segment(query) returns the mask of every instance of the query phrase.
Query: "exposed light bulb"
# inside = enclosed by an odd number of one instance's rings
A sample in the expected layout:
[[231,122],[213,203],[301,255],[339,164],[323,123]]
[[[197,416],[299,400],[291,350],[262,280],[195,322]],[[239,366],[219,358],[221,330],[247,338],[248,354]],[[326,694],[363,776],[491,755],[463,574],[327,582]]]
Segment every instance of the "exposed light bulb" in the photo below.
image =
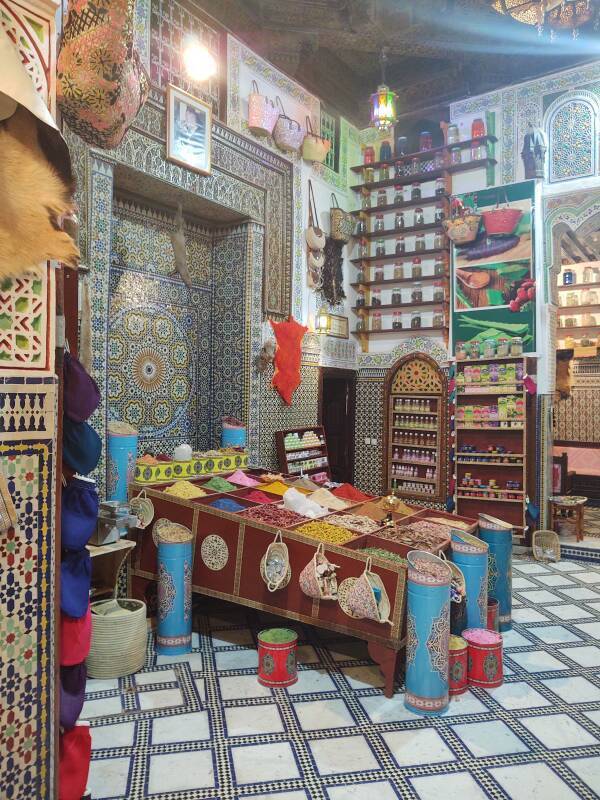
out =
[[182,57],[185,70],[190,79],[196,82],[202,82],[206,81],[215,75],[218,69],[217,61],[204,45],[200,44],[198,40],[194,38],[187,41],[184,46]]

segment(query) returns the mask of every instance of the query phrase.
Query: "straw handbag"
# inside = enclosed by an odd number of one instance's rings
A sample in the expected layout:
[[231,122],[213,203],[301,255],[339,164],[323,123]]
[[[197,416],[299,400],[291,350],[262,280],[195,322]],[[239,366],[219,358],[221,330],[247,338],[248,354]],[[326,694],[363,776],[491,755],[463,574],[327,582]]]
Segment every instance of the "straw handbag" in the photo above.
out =
[[458,245],[470,243],[476,239],[479,230],[481,215],[477,214],[470,213],[451,219],[444,220],[442,224],[449,239]]
[[371,571],[372,561],[370,556],[366,563],[365,569],[348,592],[346,603],[355,618],[362,619],[370,619],[380,623],[393,624],[389,617],[391,611],[391,607],[388,596],[381,578],[375,573]]
[[523,215],[523,211],[517,208],[511,208],[508,202],[507,196],[505,191],[505,205],[501,208],[497,199],[496,208],[482,213],[483,224],[488,235],[511,235]]
[[322,229],[320,228],[312,184],[309,178],[308,185],[309,215],[309,223],[305,233],[305,236],[308,247],[311,251],[322,251],[326,242],[326,236]]
[[248,98],[249,111],[248,116],[248,128],[255,136],[270,136],[278,119],[279,112],[272,100],[260,93],[258,87],[257,83],[254,79],[252,82],[252,91]]
[[312,122],[309,116],[306,116],[306,134],[303,141],[302,148],[302,158],[308,161],[322,163],[325,159],[331,147],[331,141],[314,133],[312,126]]
[[[146,605],[142,601],[134,599],[121,599],[108,601],[100,601],[91,604],[92,615],[92,638],[90,651],[86,663],[88,676],[97,679],[112,679],[129,675],[140,670],[144,665],[146,655],[147,635]],[[118,604],[123,612],[118,614],[102,614],[103,609]]]
[[268,547],[260,563],[260,570],[261,576],[269,591],[274,592],[287,586],[291,578],[291,570],[289,560],[289,554],[287,546],[283,541],[281,531],[278,530],[273,541]]
[[549,530],[538,530],[533,533],[532,544],[532,553],[535,560],[546,562],[558,562],[561,558],[561,549],[560,540],[556,532]]
[[340,208],[336,195],[332,192],[331,197],[330,218],[331,236],[334,240],[346,243],[350,240],[353,234],[355,225],[354,217],[349,213]]
[[337,599],[338,584],[335,570],[339,568],[338,565],[332,564],[327,558],[324,553],[324,544],[322,541],[318,546],[311,560],[302,571],[299,578],[299,585],[304,594],[312,598],[322,600],[333,600]]
[[279,112],[279,115],[273,130],[273,138],[278,148],[286,152],[298,152],[301,148],[304,137],[304,132],[300,124],[295,120],[286,115],[280,98],[277,95],[276,100]]
[[142,530],[148,527],[154,517],[155,511],[154,506],[150,498],[147,497],[145,490],[142,490],[139,494],[130,500],[129,505],[131,512],[137,517],[138,521],[137,528]]

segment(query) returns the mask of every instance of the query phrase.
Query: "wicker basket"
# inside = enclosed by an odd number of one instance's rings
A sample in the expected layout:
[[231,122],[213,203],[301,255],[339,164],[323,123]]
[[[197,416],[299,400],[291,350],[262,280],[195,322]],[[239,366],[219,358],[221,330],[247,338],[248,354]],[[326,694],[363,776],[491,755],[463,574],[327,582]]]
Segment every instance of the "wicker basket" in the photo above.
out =
[[146,604],[141,601],[133,599],[121,599],[116,601],[121,607],[131,612],[122,616],[97,614],[93,611],[109,601],[101,601],[91,604],[92,615],[92,639],[90,651],[86,664],[89,678],[112,679],[132,674],[140,670],[144,665],[146,655],[147,637]]
[[443,226],[448,237],[452,241],[456,244],[466,244],[475,240],[477,236],[480,224],[481,216],[477,214],[466,214],[466,215],[443,221]]
[[533,558],[539,561],[548,562],[559,562],[561,558],[561,549],[559,537],[556,532],[549,530],[538,530],[533,533],[532,544]]

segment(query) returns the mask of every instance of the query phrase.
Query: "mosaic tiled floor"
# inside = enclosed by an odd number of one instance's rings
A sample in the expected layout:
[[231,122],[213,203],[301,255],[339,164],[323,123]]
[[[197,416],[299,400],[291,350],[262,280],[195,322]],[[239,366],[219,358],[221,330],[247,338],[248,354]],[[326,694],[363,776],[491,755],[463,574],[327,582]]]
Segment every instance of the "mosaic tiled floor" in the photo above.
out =
[[134,677],[111,682],[89,681],[84,715],[92,719],[93,757],[89,782],[93,798],[181,800],[392,800],[396,798],[480,800],[485,797],[518,800],[567,800],[600,797],[600,564],[566,561],[547,566],[518,559],[514,571],[514,629],[505,635],[505,684],[494,691],[475,689],[452,702],[447,716],[423,719],[405,711],[400,690],[390,701],[381,695],[379,672],[368,659],[363,643],[307,628],[302,629],[299,682],[285,691],[260,687],[255,676],[254,632],[271,621],[230,605],[210,616],[199,616],[200,633],[194,635],[194,652],[189,656],[167,659],[150,651],[145,670]]

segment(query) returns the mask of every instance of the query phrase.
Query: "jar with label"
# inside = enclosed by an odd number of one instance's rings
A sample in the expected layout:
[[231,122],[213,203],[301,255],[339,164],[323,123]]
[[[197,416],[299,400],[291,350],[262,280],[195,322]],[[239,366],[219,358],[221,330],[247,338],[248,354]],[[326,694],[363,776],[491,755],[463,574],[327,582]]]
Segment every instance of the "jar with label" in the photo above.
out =
[[442,169],[445,165],[446,161],[445,150],[438,150],[435,154],[433,167],[435,170]]
[[393,322],[392,326],[394,330],[398,330],[402,329],[402,316],[401,312],[396,311],[398,312],[394,312],[393,317]]
[[365,183],[368,184],[373,183],[375,180],[375,172],[373,168],[369,167],[364,170],[365,179]]
[[478,340],[474,340],[467,343],[468,347],[468,355],[470,359],[478,359],[480,356],[480,344]]
[[382,317],[381,312],[374,312],[372,319],[372,330],[382,330]]
[[424,213],[423,208],[419,207],[414,209],[414,213],[413,224],[415,227],[420,226],[424,224]]
[[365,292],[363,289],[359,289],[357,293],[356,304],[357,307],[364,307],[366,304]]
[[577,327],[577,317],[559,317],[559,327]]
[[437,177],[435,184],[435,195],[439,197],[439,196],[443,196],[447,194],[446,187],[446,180],[442,177]]
[[404,189],[404,185],[397,185],[394,189],[394,205],[398,205],[405,202]]
[[377,214],[375,218],[374,231],[377,232],[383,231],[385,223],[384,222],[384,215],[382,214]]
[[405,221],[404,212],[398,211],[395,216],[395,229],[398,230],[404,229],[405,225]]
[[360,236],[366,233],[366,223],[364,219],[360,218],[357,223],[356,230],[356,236]]
[[375,253],[376,257],[384,257],[385,255],[385,240],[383,239],[378,239],[376,243],[376,249]]
[[359,317],[357,320],[356,325],[356,331],[358,332],[365,331],[366,329],[366,325],[365,321],[363,317]]
[[485,136],[486,131],[485,126],[484,120],[481,118],[476,118],[472,121],[471,130],[471,138],[474,139]]
[[419,183],[416,182],[412,184],[411,195],[411,200],[415,201],[416,200],[420,200],[422,196],[421,191],[421,187]]
[[485,158],[485,147],[479,139],[477,139],[472,141],[471,148],[471,161],[478,161]]
[[581,325],[584,327],[596,326],[597,323],[596,316],[589,313],[583,315],[581,322]]
[[443,328],[445,323],[444,315],[443,312],[437,311],[433,313],[433,324],[432,322],[434,328]]
[[387,165],[383,165],[379,167],[378,176],[378,180],[380,181],[384,181],[389,179],[389,168]]
[[420,258],[413,258],[412,265],[411,276],[414,280],[422,277],[422,266]]
[[579,305],[579,296],[577,291],[569,291],[566,295],[566,306],[570,307]]
[[403,280],[404,276],[404,264],[401,262],[394,265],[394,271],[393,276],[395,280]]
[[404,237],[399,237],[396,239],[395,252],[396,254],[400,254],[404,253],[406,249],[405,245],[405,241]]
[[426,240],[424,234],[418,234],[415,238],[415,251],[422,251],[426,250]]
[[597,291],[589,289],[583,292],[582,297],[582,304],[587,305],[597,305],[599,302],[599,296]]
[[439,282],[435,282],[433,289],[433,301],[439,303],[444,302],[445,298],[445,289],[443,284]]
[[461,341],[457,341],[455,344],[455,356],[457,360],[465,360],[467,357],[467,348],[465,342]]
[[449,124],[447,130],[447,144],[454,144],[459,142],[460,140],[459,127],[455,124]]
[[411,315],[411,329],[418,329],[422,327],[422,320],[420,312],[413,312]]
[[377,191],[377,206],[382,207],[387,205],[387,194],[386,189],[382,188]]
[[572,285],[576,284],[576,273],[571,269],[566,269],[563,273],[563,285]]
[[361,203],[361,208],[363,209],[367,209],[371,208],[371,196],[370,192],[366,192],[362,194]]
[[434,218],[435,223],[441,223],[445,218],[445,209],[443,203],[437,203],[435,207]]
[[408,140],[406,136],[396,136],[396,146],[395,151],[396,157],[400,157],[406,154],[407,148]]
[[436,255],[434,263],[434,276],[444,276],[446,273],[446,267],[445,260],[443,255]]
[[500,337],[497,339],[496,352],[497,357],[509,357],[509,345],[510,347],[509,339],[505,337]]
[[365,258],[369,257],[369,246],[368,241],[364,239],[360,241],[359,248],[359,258]]
[[381,306],[382,302],[381,301],[381,290],[377,289],[376,289],[372,291],[371,296],[371,305],[374,306]]
[[445,236],[443,232],[437,231],[434,235],[434,249],[443,249],[446,245],[446,241]]
[[402,294],[400,288],[395,288],[392,290],[391,301],[392,305],[398,305],[402,304]]
[[523,353],[523,339],[520,337],[512,337],[510,341],[510,356],[521,356]]
[[432,134],[428,131],[422,131],[419,136],[419,150],[424,151],[432,149],[433,146],[432,141]]
[[450,165],[456,165],[462,163],[462,149],[459,147],[452,147],[450,150]]
[[356,282],[358,283],[364,283],[366,278],[364,270],[361,267],[357,272],[356,277]]
[[386,161],[391,160],[392,156],[392,151],[391,144],[389,140],[385,140],[381,142],[379,157],[381,161]]
[[375,162],[375,152],[373,146],[368,146],[364,148],[363,155],[363,160],[364,164],[370,164]]
[[374,280],[375,282],[379,282],[384,280],[384,268],[381,266],[377,266],[374,271]]
[[411,159],[411,174],[415,175],[420,173],[421,171],[421,163],[419,157],[415,157]]
[[496,355],[496,341],[492,338],[484,340],[483,345],[483,357],[487,359],[492,358]]
[[411,301],[414,303],[421,303],[423,300],[423,292],[421,284],[416,283],[413,287],[411,291]]

